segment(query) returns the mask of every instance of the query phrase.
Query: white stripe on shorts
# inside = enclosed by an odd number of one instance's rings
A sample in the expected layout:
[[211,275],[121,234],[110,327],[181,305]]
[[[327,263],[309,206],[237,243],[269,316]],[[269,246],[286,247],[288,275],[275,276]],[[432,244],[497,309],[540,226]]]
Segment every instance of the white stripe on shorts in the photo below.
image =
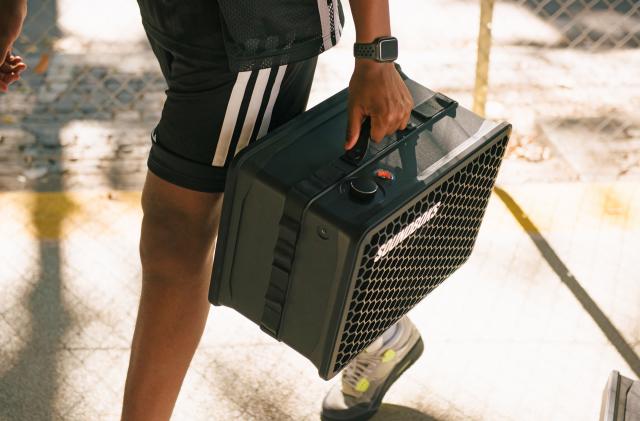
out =
[[342,33],[342,27],[340,19],[339,6],[339,1],[337,0],[332,0],[333,4],[334,22],[335,30],[335,34],[336,44],[338,43],[341,37]]
[[285,74],[287,68],[287,64],[280,66],[270,94],[269,100],[261,123],[259,131],[257,135],[256,139],[260,139],[267,134],[271,120],[274,107],[276,101],[280,91],[281,84]]
[[331,34],[330,21],[330,11],[328,5],[327,0],[317,0],[320,18],[324,45],[324,50],[329,50],[332,46]]
[[231,96],[227,105],[225,116],[216,148],[216,151],[212,163],[213,166],[223,167],[225,163],[239,114],[239,111],[244,97],[248,82],[252,73],[251,71],[238,73],[236,81],[232,90]]
[[263,101],[264,95],[268,82],[271,70],[270,67],[259,71],[256,82],[245,118],[242,130],[235,151],[234,156],[248,145],[256,124],[257,118]]

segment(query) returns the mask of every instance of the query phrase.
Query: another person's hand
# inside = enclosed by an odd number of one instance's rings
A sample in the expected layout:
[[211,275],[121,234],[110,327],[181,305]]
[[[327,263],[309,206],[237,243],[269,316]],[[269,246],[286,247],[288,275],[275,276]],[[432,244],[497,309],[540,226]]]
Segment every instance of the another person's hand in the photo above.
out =
[[365,117],[369,116],[371,120],[371,138],[378,143],[387,135],[406,128],[413,105],[413,99],[405,84],[393,63],[381,63],[357,58],[354,72],[349,85],[348,126],[345,149],[351,149],[356,143],[360,134],[361,125]]
[[13,44],[20,34],[27,11],[27,4],[26,0],[0,0],[0,92],[6,92],[10,84],[20,79],[20,73],[26,69],[26,65],[19,56],[12,56],[11,51]]

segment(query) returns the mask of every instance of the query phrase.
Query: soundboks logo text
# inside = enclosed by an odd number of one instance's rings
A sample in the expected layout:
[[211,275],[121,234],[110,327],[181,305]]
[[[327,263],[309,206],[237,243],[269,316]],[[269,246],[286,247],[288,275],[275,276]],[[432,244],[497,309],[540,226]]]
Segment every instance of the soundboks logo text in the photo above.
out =
[[435,217],[442,203],[438,202],[397,234],[392,237],[379,248],[373,262],[378,261],[394,249],[399,244],[418,230],[424,226],[427,222]]

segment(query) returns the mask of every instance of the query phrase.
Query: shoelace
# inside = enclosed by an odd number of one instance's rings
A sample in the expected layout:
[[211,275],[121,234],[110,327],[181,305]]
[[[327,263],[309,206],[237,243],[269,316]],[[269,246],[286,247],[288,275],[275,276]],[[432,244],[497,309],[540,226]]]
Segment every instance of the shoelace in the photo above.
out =
[[345,368],[343,375],[343,382],[346,382],[350,386],[355,389],[361,378],[369,378],[371,373],[382,360],[381,356],[374,353],[370,354],[366,353],[362,353]]

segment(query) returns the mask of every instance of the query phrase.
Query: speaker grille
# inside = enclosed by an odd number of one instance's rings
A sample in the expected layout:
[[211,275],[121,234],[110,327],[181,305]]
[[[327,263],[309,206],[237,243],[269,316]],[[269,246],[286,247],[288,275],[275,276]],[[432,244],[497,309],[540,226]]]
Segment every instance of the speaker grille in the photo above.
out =
[[466,261],[472,250],[508,140],[504,136],[453,173],[392,221],[375,232],[370,241],[364,248],[343,329],[334,366],[334,372],[341,370],[364,349]]

